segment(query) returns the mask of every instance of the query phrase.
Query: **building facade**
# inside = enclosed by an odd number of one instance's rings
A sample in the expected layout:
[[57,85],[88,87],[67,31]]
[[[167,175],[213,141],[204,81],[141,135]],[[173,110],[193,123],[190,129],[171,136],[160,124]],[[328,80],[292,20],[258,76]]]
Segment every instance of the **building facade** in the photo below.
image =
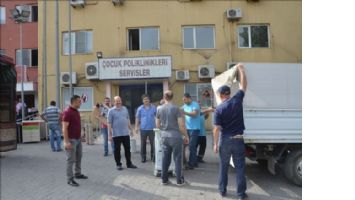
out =
[[[39,45],[39,96],[46,90],[48,102],[56,98],[56,90],[60,89],[61,107],[67,106],[69,102],[69,66],[72,62],[72,80],[74,94],[80,94],[84,103],[81,110],[83,114],[91,110],[96,102],[101,102],[105,96],[112,97],[119,95],[130,112],[133,121],[136,108],[141,104],[141,94],[148,93],[151,97],[153,102],[159,102],[165,89],[171,89],[174,93],[174,104],[183,105],[182,96],[184,92],[189,92],[194,99],[201,102],[202,106],[212,106],[213,98],[210,81],[215,76],[225,71],[236,62],[275,63],[302,63],[302,45],[301,0],[280,1],[276,0],[167,0],[158,1],[154,0],[114,0],[96,1],[72,0],[69,6],[67,1],[59,1],[59,38],[60,88],[56,87],[57,82],[55,64],[56,57],[55,42],[55,17],[56,1],[46,1],[46,23],[43,27],[43,12],[39,12],[39,41],[43,41],[43,32],[42,28],[46,26],[46,49],[47,59],[46,87],[42,87],[42,61],[43,49]],[[69,39],[69,8],[71,13],[71,43]],[[38,2],[39,10],[43,10],[44,2]],[[40,103],[41,109],[45,106]]]
[[[38,8],[36,0],[16,1],[4,0],[0,0],[0,24],[1,32],[0,36],[1,40],[0,45],[0,53],[10,57],[16,62],[17,82],[16,88],[18,99],[21,95],[22,88],[21,85],[22,81],[24,82],[24,99],[30,112],[32,111],[36,111],[38,107],[38,34]],[[20,36],[21,38],[20,24],[16,22],[12,18],[12,10],[15,9],[21,11],[26,8],[30,13],[26,20],[26,22],[22,23],[22,50],[21,52]],[[24,68],[24,77],[22,78],[21,68]],[[21,54],[23,55],[22,62],[21,61]]]

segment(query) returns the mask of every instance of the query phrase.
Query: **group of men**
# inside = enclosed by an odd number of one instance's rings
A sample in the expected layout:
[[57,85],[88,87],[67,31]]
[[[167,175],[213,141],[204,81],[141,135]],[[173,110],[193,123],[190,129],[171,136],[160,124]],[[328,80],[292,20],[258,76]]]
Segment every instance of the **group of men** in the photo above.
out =
[[[142,96],[143,104],[137,109],[136,118],[135,129],[141,131],[141,158],[143,163],[146,162],[146,141],[148,137],[151,145],[151,160],[154,160],[154,128],[159,128],[161,132],[162,148],[163,152],[162,159],[162,184],[167,185],[171,184],[168,178],[168,169],[170,165],[172,155],[175,162],[176,185],[181,186],[186,184],[182,169],[184,157],[183,145],[189,145],[189,159],[187,163],[187,169],[193,169],[198,166],[198,161],[202,162],[206,141],[204,127],[205,114],[214,111],[214,109],[208,109],[201,111],[200,107],[197,102],[193,101],[188,93],[185,93],[183,99],[184,105],[180,108],[172,103],[173,97],[173,92],[169,90],[163,93],[164,103],[157,108],[150,102],[149,96],[145,95]],[[243,137],[244,131],[243,106],[242,104],[246,89],[247,83],[243,65],[238,64],[235,68],[240,76],[240,89],[232,98],[230,87],[226,85],[219,88],[218,92],[222,102],[215,110],[213,135],[214,137],[214,152],[219,153],[220,161],[218,185],[218,189],[221,196],[226,196],[227,191],[229,158],[232,157],[235,164],[237,189],[237,195],[238,199],[244,199],[247,197],[246,190],[245,167],[245,147]],[[107,116],[107,121],[101,120],[102,123],[101,130],[104,136],[104,156],[108,155],[108,141],[113,142],[112,150],[113,149],[117,170],[123,170],[121,161],[120,148],[122,142],[124,148],[127,168],[138,168],[131,162],[130,145],[130,138],[133,134],[128,109],[122,105],[122,99],[118,96],[114,96],[114,105],[110,109],[110,99],[105,97],[105,109],[102,110],[98,119]],[[74,95],[71,99],[71,104],[69,108],[64,111],[62,121],[64,140],[64,145],[67,156],[67,174],[68,184],[74,186],[80,185],[74,179],[85,179],[89,178],[81,173],[81,165],[82,149],[80,137],[81,130],[79,109],[81,103],[80,96]],[[200,142],[202,149],[201,154],[197,155],[197,147]],[[47,119],[49,123],[50,115],[47,114]],[[74,174],[72,168],[75,163]]]

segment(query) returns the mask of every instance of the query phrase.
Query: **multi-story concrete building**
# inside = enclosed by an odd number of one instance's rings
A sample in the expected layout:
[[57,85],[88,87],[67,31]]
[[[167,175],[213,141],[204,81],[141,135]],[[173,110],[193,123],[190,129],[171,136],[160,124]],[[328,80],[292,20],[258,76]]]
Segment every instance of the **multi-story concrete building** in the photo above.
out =
[[[0,53],[11,57],[16,62],[17,82],[17,95],[19,98],[22,90],[21,83],[22,83],[21,68],[24,67],[24,75],[23,79],[24,85],[24,99],[28,108],[33,108],[36,110],[38,103],[38,52],[38,22],[38,11],[37,0],[24,0],[22,1],[0,0],[0,26],[1,32],[0,36],[1,40],[0,45]],[[26,22],[22,23],[22,53],[20,47],[20,24],[16,22],[11,18],[12,14],[11,10],[16,9],[20,11],[24,9],[24,7],[31,12],[26,20]],[[21,65],[21,52],[23,56]]]
[[[72,54],[72,71],[76,73],[72,78],[74,93],[81,95],[84,101],[81,111],[90,111],[96,102],[101,102],[105,96],[112,97],[119,94],[128,108],[133,120],[135,110],[141,102],[141,95],[146,92],[151,96],[153,101],[157,102],[162,98],[163,90],[168,89],[173,90],[175,95],[174,102],[181,106],[183,93],[188,92],[204,106],[210,106],[213,101],[210,82],[211,78],[226,70],[231,62],[282,63],[301,63],[302,59],[301,44],[302,35],[301,12],[301,0],[169,0],[100,0],[71,0],[71,49],[69,45],[69,7],[67,1],[59,1],[59,33],[60,53],[59,57],[61,85],[60,90],[62,107],[69,103],[68,76],[64,74],[69,72],[69,59],[70,49]],[[55,45],[55,1],[48,1],[46,6],[47,60],[46,90],[48,98],[55,99],[56,94]],[[42,41],[43,13],[39,12],[39,41]],[[41,70],[43,49],[39,45],[39,67]],[[44,94],[39,74],[39,95]],[[39,10],[43,10],[44,2],[39,1]]]

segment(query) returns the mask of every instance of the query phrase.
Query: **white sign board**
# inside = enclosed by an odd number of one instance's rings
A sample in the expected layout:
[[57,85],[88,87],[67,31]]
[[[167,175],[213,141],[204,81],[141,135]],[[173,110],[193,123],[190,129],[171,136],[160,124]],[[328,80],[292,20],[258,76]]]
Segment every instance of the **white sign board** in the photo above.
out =
[[162,78],[171,77],[172,61],[171,56],[154,56],[150,57],[142,57],[120,58],[104,58],[99,60],[99,80],[112,79],[129,79],[152,78]]

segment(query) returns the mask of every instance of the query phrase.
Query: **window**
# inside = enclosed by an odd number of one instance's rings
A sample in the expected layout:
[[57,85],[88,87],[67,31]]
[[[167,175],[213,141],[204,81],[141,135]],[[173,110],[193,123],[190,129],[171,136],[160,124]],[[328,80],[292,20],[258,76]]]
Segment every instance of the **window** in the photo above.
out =
[[6,8],[1,6],[0,7],[0,24],[5,24],[6,22]]
[[183,48],[186,49],[210,49],[215,48],[214,27],[210,26],[199,26],[193,27],[187,26],[189,27],[183,27]]
[[30,10],[30,16],[28,17],[28,21],[26,22],[37,22],[38,20],[38,6],[36,5],[18,5],[20,6],[16,6],[16,10],[17,9],[21,12],[25,6],[26,8],[26,9]]
[[249,25],[247,26],[239,26],[238,29],[238,38],[239,48],[248,48],[265,47],[269,47],[269,30],[268,26],[264,25]]
[[6,53],[5,49],[0,49],[0,55],[6,55]]
[[17,49],[16,52],[16,65],[34,66],[38,66],[38,49],[22,49],[22,63],[21,62],[21,50],[19,49]]
[[157,28],[140,28],[138,29],[128,29],[128,49],[131,50],[159,50],[159,29]]
[[[80,54],[91,53],[93,48],[92,47],[92,31],[78,31],[74,32],[71,32],[71,54]],[[69,55],[69,34],[70,33],[66,32],[64,33],[63,34],[63,54],[65,55]]]
[[189,93],[194,101],[200,102],[202,108],[209,107],[211,107],[213,104],[213,93],[211,84],[207,83],[188,83],[186,84],[185,85],[185,93]]

